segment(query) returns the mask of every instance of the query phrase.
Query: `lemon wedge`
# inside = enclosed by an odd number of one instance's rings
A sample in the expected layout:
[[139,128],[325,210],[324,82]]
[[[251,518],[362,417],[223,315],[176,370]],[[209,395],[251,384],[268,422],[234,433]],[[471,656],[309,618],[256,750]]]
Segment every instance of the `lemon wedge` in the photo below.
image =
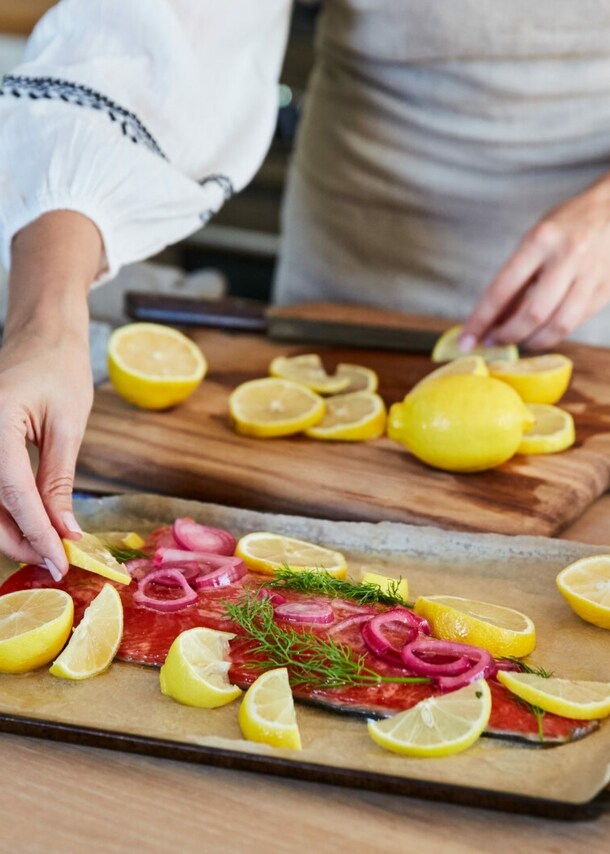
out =
[[113,556],[105,544],[98,536],[88,533],[83,533],[82,537],[78,540],[63,539],[62,541],[66,555],[70,564],[86,570],[122,584],[131,584],[131,578],[123,566]]
[[96,535],[102,544],[110,548],[139,550],[145,545],[145,541],[140,535],[135,532],[113,531],[98,532]]
[[432,380],[442,376],[455,375],[466,375],[489,376],[489,371],[487,365],[482,356],[478,355],[467,355],[453,359],[425,376],[411,389],[411,391]]
[[547,678],[534,674],[499,671],[497,675],[498,680],[517,696],[529,703],[556,715],[582,720],[590,720],[607,717],[610,713],[610,682],[601,682],[570,680],[553,677]]
[[514,609],[461,597],[445,596],[418,597],[414,607],[415,613],[427,619],[431,627],[434,637],[481,647],[485,649],[497,658],[510,656],[520,658],[529,654],[534,650],[536,643],[535,625],[530,618]]
[[527,404],[528,408],[534,418],[534,423],[524,435],[517,450],[518,454],[525,455],[548,454],[561,452],[572,446],[575,441],[575,428],[573,419],[570,413],[556,406],[545,404]]
[[227,704],[242,694],[241,689],[229,682],[227,675],[231,664],[229,656],[229,641],[236,636],[230,633],[201,627],[197,627],[179,634],[172,644],[160,672],[160,685],[162,693],[186,705],[211,709]]
[[557,587],[575,613],[584,620],[602,628],[610,629],[610,555],[601,555],[582,558],[569,565],[559,573],[556,579]]
[[554,404],[562,397],[568,386],[572,375],[573,363],[569,358],[561,354],[547,354],[528,358],[522,358],[516,361],[493,361],[488,364],[490,375],[509,384],[517,391],[524,401],[531,403]]
[[366,584],[371,584],[377,586],[381,592],[394,594],[403,600],[404,602],[408,601],[408,580],[403,578],[397,579],[393,578],[371,571],[365,571],[362,576],[362,582]]
[[320,356],[316,354],[307,354],[291,357],[278,356],[272,361],[269,367],[269,374],[273,377],[293,381],[304,385],[313,391],[322,394],[333,394],[346,390],[350,383],[349,376],[331,376],[324,369]]
[[289,435],[303,431],[316,424],[322,419],[325,411],[325,404],[323,399],[304,385],[288,380],[272,378],[265,378],[242,383],[232,393],[229,399],[229,409],[236,430],[242,434],[259,437],[275,437]]
[[[456,325],[445,331],[437,341],[433,349],[431,358],[433,362],[445,362],[453,360],[465,355],[459,348],[458,344],[463,325]],[[502,360],[515,362],[519,357],[519,352],[516,344],[491,346],[480,345],[472,349],[467,355],[477,355],[482,357],[486,362]]]
[[0,596],[0,672],[9,673],[20,673],[30,671],[48,663],[61,651],[71,631],[73,620],[73,600],[65,591],[51,588],[19,591]]
[[246,692],[240,706],[238,717],[241,730],[244,737],[251,741],[268,744],[274,747],[282,747],[298,750],[302,748],[300,734],[296,718],[293,699],[286,668],[279,668],[265,672],[259,676]]
[[344,556],[339,552],[302,540],[265,532],[254,532],[244,536],[238,542],[234,554],[241,558],[248,567],[263,574],[274,574],[279,570],[287,566],[294,571],[303,570],[322,570],[337,578],[346,578],[347,566]]
[[54,676],[70,680],[81,680],[98,675],[108,669],[118,650],[121,641],[123,629],[123,611],[121,599],[116,589],[111,584],[104,584],[101,591],[92,601],[85,611],[68,644],[60,655],[55,659],[49,671]]
[[343,394],[358,392],[364,392],[375,393],[378,388],[378,375],[373,370],[363,366],[349,363],[339,363],[335,372],[335,376],[339,378],[347,378],[349,382],[348,386],[339,393]]
[[472,745],[481,735],[488,723],[491,711],[491,693],[485,680],[479,680],[454,692],[425,699],[412,708],[389,718],[377,721],[370,721],[367,725],[370,736],[378,745],[397,754],[418,757],[442,757],[462,752]]
[[376,394],[367,392],[357,392],[349,394],[343,394],[329,398],[326,402],[326,411],[320,422],[304,431],[311,438],[324,440],[347,441],[363,441],[377,438],[384,434],[386,423],[386,409],[382,398]]

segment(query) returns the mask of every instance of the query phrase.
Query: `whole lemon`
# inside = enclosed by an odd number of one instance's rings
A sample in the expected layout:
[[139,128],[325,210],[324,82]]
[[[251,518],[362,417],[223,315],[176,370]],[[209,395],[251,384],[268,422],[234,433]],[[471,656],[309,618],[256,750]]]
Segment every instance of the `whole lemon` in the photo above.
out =
[[533,423],[533,417],[515,390],[506,384],[490,377],[474,375],[447,375],[421,385],[408,394],[402,404],[395,404],[390,411],[388,433],[392,439],[405,445],[416,457],[434,467],[455,472],[475,472],[495,467],[510,459],[516,452],[524,433]]

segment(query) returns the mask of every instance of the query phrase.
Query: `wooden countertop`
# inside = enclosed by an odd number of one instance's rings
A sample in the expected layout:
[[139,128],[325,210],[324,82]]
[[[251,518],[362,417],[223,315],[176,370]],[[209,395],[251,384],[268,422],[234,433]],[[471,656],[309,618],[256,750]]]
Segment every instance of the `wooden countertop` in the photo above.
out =
[[55,4],[56,0],[0,0],[0,33],[26,35],[31,31],[38,20],[51,6]]

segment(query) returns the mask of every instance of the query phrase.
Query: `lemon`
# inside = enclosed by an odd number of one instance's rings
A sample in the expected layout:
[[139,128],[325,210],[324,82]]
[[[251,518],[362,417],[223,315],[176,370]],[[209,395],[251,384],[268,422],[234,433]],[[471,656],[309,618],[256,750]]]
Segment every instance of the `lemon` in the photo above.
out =
[[[433,362],[441,362],[450,361],[464,355],[457,344],[462,330],[462,325],[456,325],[445,331],[436,342],[431,357]],[[481,344],[469,351],[468,355],[479,355],[487,362],[500,360],[515,361],[519,358],[519,352],[517,346],[513,344],[508,345],[486,346]]]
[[227,675],[231,664],[229,656],[229,641],[236,636],[230,633],[201,627],[197,627],[181,633],[173,642],[160,672],[160,685],[162,693],[186,705],[212,709],[224,705],[234,700],[242,693],[240,688],[231,684]]
[[324,400],[317,394],[302,384],[286,380],[273,378],[264,378],[240,384],[229,397],[229,409],[235,428],[242,434],[260,437],[279,437],[301,432],[318,423],[323,417],[325,410]]
[[386,409],[383,400],[377,394],[366,392],[354,392],[354,393],[338,395],[327,400],[325,414],[319,423],[305,431],[308,437],[325,440],[358,441],[374,439],[384,435],[386,423]]
[[572,375],[573,363],[568,357],[560,354],[549,354],[528,358],[523,358],[516,361],[494,361],[489,363],[489,369],[490,375],[511,385],[519,394],[524,401],[532,403],[554,404],[562,397],[568,386]]
[[456,358],[429,373],[412,388],[411,391],[425,383],[442,376],[453,375],[469,375],[488,376],[489,372],[485,360],[479,355],[469,355]]
[[0,672],[9,673],[18,673],[30,671],[48,663],[61,651],[70,633],[72,627],[74,610],[72,598],[64,591],[50,588],[19,591],[0,596]]
[[108,369],[110,381],[119,395],[140,408],[157,410],[171,407],[183,401],[191,395],[201,382],[207,370],[207,363],[201,351],[194,342],[175,329],[158,324],[146,323],[133,323],[119,328],[111,335],[108,346]]
[[278,356],[272,361],[269,367],[269,374],[273,377],[284,379],[303,384],[314,392],[326,394],[332,394],[346,390],[350,383],[349,376],[330,376],[324,369],[320,356],[316,354],[308,354],[291,357]]
[[528,404],[528,408],[535,419],[533,424],[523,437],[517,450],[517,454],[528,455],[558,453],[572,446],[575,441],[575,426],[571,414],[555,406],[546,404]]
[[475,472],[498,466],[512,457],[520,445],[525,427],[533,423],[534,418],[517,393],[506,384],[489,377],[474,375],[450,375],[431,380],[412,391],[401,404],[394,404],[390,411],[388,435],[408,448],[416,457],[434,467],[457,472]]
[[53,676],[71,680],[80,680],[95,676],[105,671],[109,667],[117,652],[121,641],[123,629],[123,611],[121,599],[116,589],[112,585],[105,583],[100,592],[92,601],[85,611],[68,644],[60,655],[55,659],[49,671]]
[[238,542],[234,554],[241,558],[248,567],[263,574],[273,574],[286,566],[295,571],[307,569],[312,570],[322,570],[337,578],[346,577],[347,566],[344,556],[339,552],[305,541],[267,532],[254,532],[244,536]]
[[131,584],[131,578],[123,566],[113,556],[102,540],[98,536],[88,533],[84,533],[79,540],[62,540],[66,555],[70,564],[86,570],[122,584]]
[[399,597],[405,603],[408,599],[408,580],[403,578],[397,579],[393,578],[371,571],[366,571],[362,577],[362,583],[371,584],[377,586],[384,593],[392,593]]
[[546,678],[535,674],[498,671],[497,677],[512,693],[529,703],[556,715],[582,720],[591,720],[608,716],[610,712],[610,683],[562,679],[554,677]]
[[370,736],[379,746],[398,754],[417,757],[442,757],[462,752],[472,745],[481,735],[488,723],[491,711],[491,693],[485,680],[479,680],[454,692],[422,700],[414,707],[389,718],[377,721],[370,721],[367,725]]
[[378,376],[373,370],[363,366],[349,363],[339,363],[336,370],[335,375],[340,378],[347,378],[350,384],[339,393],[344,394],[362,391],[366,392],[375,393],[378,388]]
[[264,673],[249,687],[241,703],[238,716],[240,726],[243,736],[248,740],[273,746],[301,750],[301,739],[296,718],[293,699],[286,668],[278,668]]
[[610,629],[610,555],[597,555],[583,558],[569,565],[558,574],[556,581],[559,590],[575,613],[584,620],[602,628]]
[[414,608],[415,612],[428,620],[434,636],[441,639],[465,643],[484,648],[497,658],[510,656],[520,658],[529,654],[534,650],[536,643],[535,625],[529,617],[514,609],[461,597],[443,596],[430,596],[417,598]]
[[101,543],[109,548],[139,550],[145,545],[145,541],[140,535],[135,532],[111,531],[105,531],[95,534]]

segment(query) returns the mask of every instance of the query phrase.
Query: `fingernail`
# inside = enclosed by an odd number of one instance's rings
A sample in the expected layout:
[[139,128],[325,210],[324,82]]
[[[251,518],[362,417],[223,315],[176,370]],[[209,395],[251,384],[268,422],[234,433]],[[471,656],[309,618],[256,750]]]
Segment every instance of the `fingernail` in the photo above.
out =
[[75,517],[72,512],[67,511],[62,514],[62,519],[67,529],[72,533],[81,534],[83,533]]
[[54,581],[58,582],[62,580],[63,576],[61,572],[51,560],[47,558],[43,559],[45,566],[51,575]]
[[458,345],[460,352],[467,353],[471,351],[475,347],[477,340],[475,336],[471,334],[467,334],[460,338]]

